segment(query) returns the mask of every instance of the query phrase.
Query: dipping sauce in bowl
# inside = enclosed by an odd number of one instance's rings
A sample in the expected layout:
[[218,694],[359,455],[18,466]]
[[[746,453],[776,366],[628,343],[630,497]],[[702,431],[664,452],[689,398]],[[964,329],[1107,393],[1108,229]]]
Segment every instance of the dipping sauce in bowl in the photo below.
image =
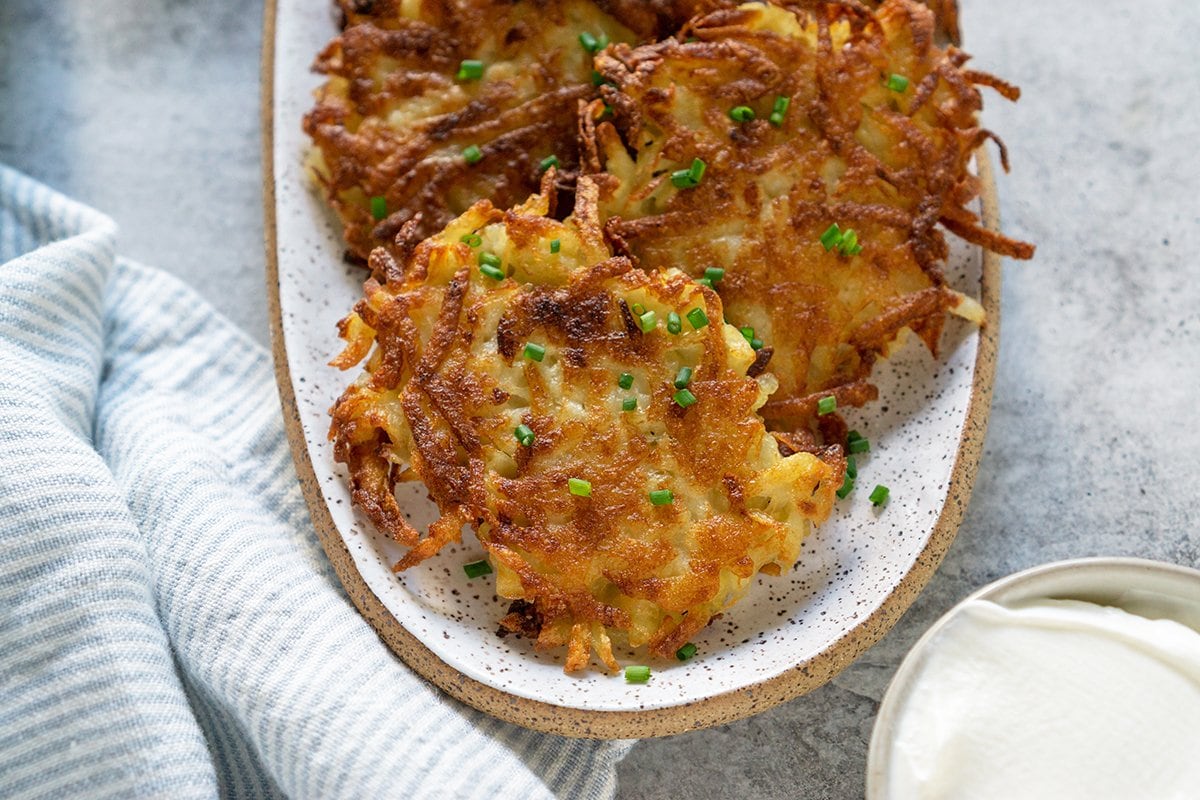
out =
[[1044,566],[1009,577],[974,594],[936,623],[909,654],[884,698],[871,743],[868,778],[869,799],[950,798],[968,800],[991,798],[1200,798],[1200,572],[1167,564],[1129,559],[1089,559]]

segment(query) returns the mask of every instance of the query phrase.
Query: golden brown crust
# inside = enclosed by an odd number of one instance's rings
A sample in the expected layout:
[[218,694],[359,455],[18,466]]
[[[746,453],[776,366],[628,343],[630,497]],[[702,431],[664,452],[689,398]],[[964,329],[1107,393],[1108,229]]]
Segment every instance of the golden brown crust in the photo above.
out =
[[[356,501],[380,528],[410,548],[396,569],[409,568],[458,538],[463,525],[473,527],[497,571],[497,594],[523,603],[501,624],[526,633],[536,624],[539,648],[567,647],[567,670],[583,669],[594,654],[613,670],[611,634],[664,659],[742,594],[759,571],[791,568],[811,523],[826,518],[845,469],[840,451],[797,450],[785,458],[756,413],[775,385],[770,373],[746,374],[759,359],[740,333],[723,323],[720,297],[676,271],[650,274],[635,269],[627,257],[609,255],[596,220],[579,216],[595,193],[585,178],[575,214],[563,223],[548,217],[549,202],[535,195],[524,207],[502,212],[483,201],[439,235],[415,247],[391,283],[368,282],[368,296],[341,328],[348,341],[341,367],[373,344],[364,373],[333,408],[335,455],[350,468]],[[443,515],[422,538],[393,512],[396,481],[422,479]],[[496,256],[509,277],[498,281],[479,270],[480,253]],[[685,366],[693,404],[680,403],[676,381]],[[673,502],[656,506],[648,492],[673,491]],[[569,491],[571,478],[589,482],[587,497]],[[526,425],[535,440],[523,445],[513,433]],[[530,343],[545,350],[540,360],[525,356]],[[629,389],[618,385],[624,371],[633,376]],[[459,240],[479,235],[478,248]]]
[[[608,235],[647,269],[678,268],[698,278],[709,265],[727,270],[718,288],[732,323],[751,326],[774,351],[772,366],[782,386],[763,413],[782,426],[805,426],[812,421],[791,415],[812,405],[811,398],[860,383],[906,327],[935,349],[945,313],[957,309],[961,298],[947,287],[940,268],[949,251],[938,223],[969,240],[1014,257],[1030,257],[1033,247],[981,229],[966,205],[978,194],[977,180],[967,169],[972,152],[993,134],[977,126],[980,99],[975,81],[1012,95],[1004,82],[962,69],[965,54],[936,44],[934,17],[926,8],[908,0],[886,0],[874,14],[857,3],[743,7],[717,11],[688,25],[693,41],[668,41],[634,48],[620,44],[597,58],[604,101],[613,109],[611,121],[596,121],[599,100],[583,122],[585,170],[606,173],[601,208]],[[855,231],[863,252],[848,256],[822,247],[821,235],[833,224]],[[698,158],[708,166],[696,188],[673,187],[671,176]],[[757,118],[746,123],[728,116],[734,106],[752,107]],[[779,96],[790,102],[778,126],[768,119]],[[896,92],[885,85],[891,73],[906,76],[908,88]]]

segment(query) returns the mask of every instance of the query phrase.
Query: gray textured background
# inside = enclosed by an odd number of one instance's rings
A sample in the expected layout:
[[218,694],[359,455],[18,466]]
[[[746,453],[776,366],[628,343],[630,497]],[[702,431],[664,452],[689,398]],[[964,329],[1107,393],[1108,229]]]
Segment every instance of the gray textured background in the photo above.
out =
[[[1189,0],[1150,0],[1139,5],[1106,0],[961,0],[967,48],[978,66],[1021,84],[1026,95],[1015,107],[989,93],[985,119],[1011,146],[1014,173],[1000,181],[1005,229],[1040,245],[1036,261],[1006,265],[1001,356],[989,436],[971,508],[942,569],[894,631],[827,687],[749,721],[637,746],[620,769],[621,798],[853,798],[862,796],[866,747],[878,702],[898,662],[924,629],[961,597],[990,580],[1037,563],[1083,555],[1139,555],[1200,566],[1200,424],[1200,259],[1200,17]],[[266,341],[258,113],[259,4],[220,0],[0,1],[0,159],[109,213],[121,224],[124,254],[178,273],[260,341]]]

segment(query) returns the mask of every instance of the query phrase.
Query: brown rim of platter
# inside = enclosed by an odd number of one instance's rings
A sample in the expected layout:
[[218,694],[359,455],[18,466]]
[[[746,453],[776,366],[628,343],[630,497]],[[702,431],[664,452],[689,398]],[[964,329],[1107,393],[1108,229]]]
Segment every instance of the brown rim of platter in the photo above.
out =
[[[297,408],[282,329],[276,233],[276,188],[274,180],[274,75],[276,0],[266,0],[264,14],[261,86],[262,155],[267,295],[275,372],[290,449],[316,533],[348,596],[380,637],[409,667],[456,699],[500,719],[532,729],[571,737],[603,739],[667,736],[732,722],[761,712],[820,687],[841,672],[892,628],[931,578],[954,539],[968,504],[984,443],[992,395],[999,337],[1001,256],[983,249],[981,300],[988,322],[980,331],[971,396],[952,471],[946,502],[917,560],[879,607],[822,652],[774,677],[743,688],[682,705],[649,710],[597,711],[565,707],[519,697],[468,678],[438,657],[394,617],[362,578],[328,509],[313,468]],[[987,230],[999,231],[998,200],[991,161],[981,147],[975,159],[982,185],[982,221]]]

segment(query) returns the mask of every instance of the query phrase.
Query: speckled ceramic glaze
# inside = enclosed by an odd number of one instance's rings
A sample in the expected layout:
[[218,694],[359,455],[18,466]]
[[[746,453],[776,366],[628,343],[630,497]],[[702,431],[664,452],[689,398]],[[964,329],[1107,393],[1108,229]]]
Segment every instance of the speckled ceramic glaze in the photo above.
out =
[[[874,374],[882,399],[863,410],[846,412],[849,424],[871,439],[872,453],[859,459],[858,488],[806,542],[798,568],[780,577],[761,576],[745,598],[695,639],[699,654],[687,663],[655,663],[652,680],[639,686],[597,671],[570,676],[562,672],[562,654],[536,653],[526,639],[496,636],[497,623],[508,605],[495,597],[491,577],[466,580],[461,566],[484,555],[472,537],[400,576],[389,569],[402,553],[352,508],[344,476],[327,441],[329,407],[352,377],[326,365],[339,348],[334,326],[359,297],[363,272],[342,262],[337,224],[302,170],[306,141],[299,124],[319,80],[309,69],[315,54],[337,30],[324,2],[282,0],[277,10],[268,2],[264,69],[269,283],[280,389],[298,469],[318,533],[351,598],[388,644],[416,670],[459,699],[502,718],[534,728],[578,736],[611,737],[663,735],[731,721],[809,691],[833,676],[888,630],[928,580],[953,537],[968,498],[986,422],[998,324],[998,264],[975,248],[955,242],[947,272],[951,285],[982,300],[991,320],[983,332],[952,318],[946,327],[940,358],[934,360],[914,337]],[[416,527],[433,520],[435,509],[420,485],[400,488],[397,498]],[[866,496],[876,483],[891,487],[888,506],[874,509]],[[645,663],[645,654],[617,653],[623,663]],[[995,227],[994,203],[984,202],[986,223]],[[984,161],[985,182],[991,191],[990,173]]]

